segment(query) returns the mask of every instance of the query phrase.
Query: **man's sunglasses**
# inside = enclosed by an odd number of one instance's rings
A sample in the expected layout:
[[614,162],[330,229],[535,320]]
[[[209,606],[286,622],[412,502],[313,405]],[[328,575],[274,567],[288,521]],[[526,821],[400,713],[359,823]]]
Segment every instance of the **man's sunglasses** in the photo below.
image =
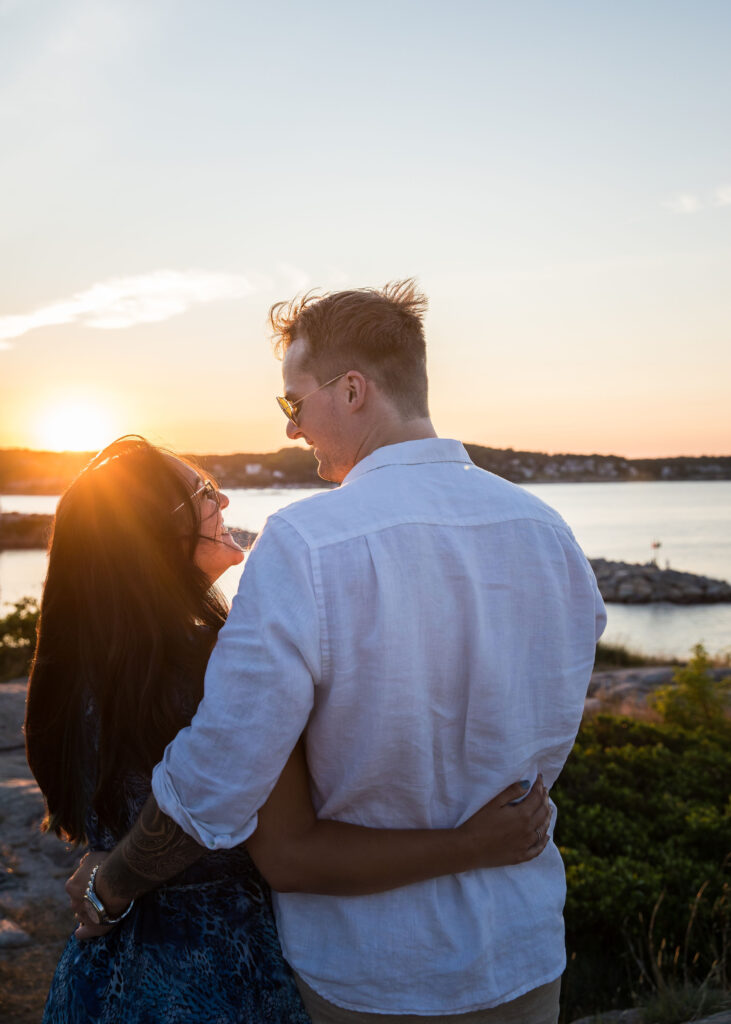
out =
[[291,422],[298,426],[297,415],[297,407],[307,398],[345,376],[348,371],[344,371],[335,377],[321,385],[301,398],[295,401],[291,401],[285,397],[277,396],[276,400],[280,408]]

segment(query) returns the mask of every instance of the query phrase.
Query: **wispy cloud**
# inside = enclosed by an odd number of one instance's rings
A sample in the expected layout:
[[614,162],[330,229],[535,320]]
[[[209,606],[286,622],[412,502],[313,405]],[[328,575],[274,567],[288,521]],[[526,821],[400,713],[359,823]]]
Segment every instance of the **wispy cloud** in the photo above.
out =
[[690,214],[701,210],[703,205],[699,197],[693,194],[685,193],[674,196],[663,204],[668,209],[674,212],[684,214]]
[[2,340],[19,337],[39,327],[77,323],[89,327],[105,329],[123,329],[142,323],[160,322],[184,312],[193,305],[246,296],[263,286],[261,280],[243,275],[194,270],[178,271],[165,269],[138,276],[114,278],[98,283],[65,299],[23,314],[0,317],[0,348],[10,347]]
[[690,193],[679,193],[663,203],[664,207],[676,213],[683,214],[692,214],[710,207],[720,207],[731,206],[731,184],[724,184],[715,188],[712,194],[708,195],[704,198],[696,194]]

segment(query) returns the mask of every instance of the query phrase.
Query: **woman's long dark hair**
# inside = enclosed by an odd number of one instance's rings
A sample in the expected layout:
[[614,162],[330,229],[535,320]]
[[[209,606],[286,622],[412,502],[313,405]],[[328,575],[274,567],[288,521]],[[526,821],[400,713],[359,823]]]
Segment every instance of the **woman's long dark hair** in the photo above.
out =
[[[59,501],[50,548],[48,571],[41,603],[37,649],[30,676],[26,723],[27,760],[47,801],[48,813],[44,827],[76,843],[85,841],[85,818],[90,802],[102,823],[118,833],[123,828],[118,779],[125,770],[150,772],[170,740],[191,718],[179,691],[182,677],[198,683],[192,700],[200,699],[205,662],[226,615],[225,601],[192,560],[200,532],[200,508],[178,459],[137,436],[120,438],[97,455],[70,486]],[[83,724],[91,698],[98,712],[98,747],[95,778],[89,779]]]

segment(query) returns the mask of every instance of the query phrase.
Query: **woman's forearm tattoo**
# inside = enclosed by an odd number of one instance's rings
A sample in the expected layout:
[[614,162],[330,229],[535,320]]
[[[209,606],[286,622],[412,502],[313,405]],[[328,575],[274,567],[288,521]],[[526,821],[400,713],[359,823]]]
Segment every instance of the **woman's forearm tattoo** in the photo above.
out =
[[105,861],[101,870],[105,885],[116,898],[130,900],[159,885],[180,872],[202,856],[206,849],[188,835],[168,816],[161,811],[151,794],[132,829]]

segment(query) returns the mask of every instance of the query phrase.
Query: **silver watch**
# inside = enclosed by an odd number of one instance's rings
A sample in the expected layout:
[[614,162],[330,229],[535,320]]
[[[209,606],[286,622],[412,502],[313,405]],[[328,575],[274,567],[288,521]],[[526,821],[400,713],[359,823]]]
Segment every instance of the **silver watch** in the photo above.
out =
[[134,904],[133,899],[122,914],[116,917],[110,917],[104,905],[95,890],[95,878],[100,865],[96,864],[92,870],[83,899],[85,903],[87,914],[95,925],[113,925],[118,923],[128,915]]

